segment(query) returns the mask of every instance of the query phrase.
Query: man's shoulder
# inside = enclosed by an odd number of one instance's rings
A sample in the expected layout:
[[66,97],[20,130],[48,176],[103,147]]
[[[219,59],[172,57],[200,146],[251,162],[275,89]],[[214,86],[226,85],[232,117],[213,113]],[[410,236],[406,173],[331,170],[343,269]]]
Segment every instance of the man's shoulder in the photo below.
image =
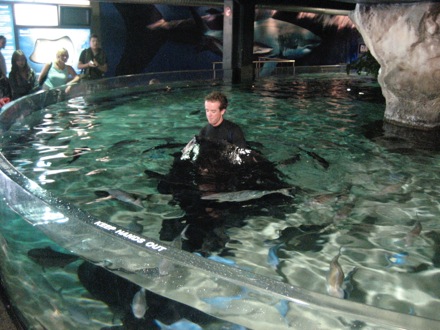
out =
[[201,127],[200,133],[204,133],[208,130],[211,125],[209,124],[205,125],[202,129]]
[[87,53],[90,48],[85,48],[87,49],[83,49],[80,54],[80,58],[84,58],[85,57]]
[[229,120],[225,119],[223,119],[223,123],[221,123],[225,125],[223,126],[230,128],[239,129],[241,130],[240,126],[237,124]]

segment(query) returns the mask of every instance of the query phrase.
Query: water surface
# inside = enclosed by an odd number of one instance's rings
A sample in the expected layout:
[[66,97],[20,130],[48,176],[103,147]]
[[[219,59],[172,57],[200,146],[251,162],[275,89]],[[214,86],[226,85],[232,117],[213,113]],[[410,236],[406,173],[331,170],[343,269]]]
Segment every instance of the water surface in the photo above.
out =
[[[301,75],[296,77],[261,80],[252,85],[229,87],[208,85],[204,88],[174,88],[132,93],[125,96],[100,95],[95,98],[76,98],[44,109],[44,121],[15,128],[17,138],[1,150],[16,168],[48,190],[102,219],[167,243],[173,242],[188,224],[187,239],[182,241],[182,249],[220,260],[253,272],[326,295],[326,277],[331,259],[341,251],[339,262],[346,275],[356,267],[347,299],[407,314],[438,319],[439,293],[438,226],[439,156],[437,151],[420,148],[404,138],[383,135],[382,121],[385,105],[379,86],[370,78],[340,75],[331,76]],[[174,157],[205,123],[203,97],[214,89],[220,89],[228,95],[230,105],[225,117],[241,125],[251,148],[273,162],[282,181],[295,189],[295,197],[273,194],[252,201],[205,204],[197,200],[180,204],[175,195],[161,192],[160,177],[169,173],[172,168]],[[115,199],[105,199],[101,192],[116,189],[143,196],[138,206]],[[100,320],[87,324],[99,327],[112,323],[112,315],[102,303],[90,298],[89,303],[104,311]],[[52,270],[55,277],[75,282],[79,262],[68,265],[64,270]],[[44,237],[39,241],[20,245],[24,251],[49,244]],[[420,234],[409,234],[418,220],[423,228]],[[63,299],[76,300],[68,292],[61,291]],[[7,224],[7,232],[15,233],[14,224]],[[59,288],[51,282],[51,291],[57,292]],[[78,282],[77,292],[85,293]],[[46,316],[38,321],[45,324]]]

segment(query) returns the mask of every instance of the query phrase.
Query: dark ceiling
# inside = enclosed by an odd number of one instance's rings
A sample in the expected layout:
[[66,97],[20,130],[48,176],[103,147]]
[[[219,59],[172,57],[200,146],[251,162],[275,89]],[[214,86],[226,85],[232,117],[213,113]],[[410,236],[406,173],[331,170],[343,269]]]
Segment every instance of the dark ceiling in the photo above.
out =
[[295,7],[300,8],[327,9],[334,10],[349,11],[354,10],[357,3],[368,4],[387,4],[410,3],[425,2],[427,1],[413,0],[255,0],[257,7],[269,8],[281,10],[293,10],[297,11]]
[[[428,1],[412,0],[254,0],[257,9],[274,9],[282,11],[303,11],[320,12],[330,14],[340,14],[347,15],[350,11],[354,10],[357,3],[368,4],[389,4],[426,2]],[[135,3],[158,4],[164,4],[182,6],[224,6],[224,0],[118,0],[91,0],[91,2],[114,2]],[[253,0],[234,0],[238,3],[248,3]],[[437,0],[432,0],[430,2],[434,2]]]

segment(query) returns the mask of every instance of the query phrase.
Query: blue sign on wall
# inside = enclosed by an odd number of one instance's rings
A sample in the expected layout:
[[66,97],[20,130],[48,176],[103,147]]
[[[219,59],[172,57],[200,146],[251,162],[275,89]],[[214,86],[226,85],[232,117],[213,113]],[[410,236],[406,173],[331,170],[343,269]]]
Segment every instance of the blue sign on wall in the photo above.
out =
[[36,73],[39,73],[44,65],[55,60],[56,52],[61,48],[66,48],[69,54],[69,59],[67,63],[77,70],[77,65],[81,51],[89,46],[88,43],[90,32],[89,28],[74,29],[52,28],[20,28],[18,31],[18,43],[19,47],[25,54],[28,59],[29,65],[33,68]]
[[[0,5],[0,35],[6,36],[5,37],[7,41],[5,49],[0,50],[5,58],[6,63],[8,72],[11,70],[11,59],[12,55],[15,50],[15,39],[13,18],[11,5]],[[7,75],[9,73],[4,73]]]

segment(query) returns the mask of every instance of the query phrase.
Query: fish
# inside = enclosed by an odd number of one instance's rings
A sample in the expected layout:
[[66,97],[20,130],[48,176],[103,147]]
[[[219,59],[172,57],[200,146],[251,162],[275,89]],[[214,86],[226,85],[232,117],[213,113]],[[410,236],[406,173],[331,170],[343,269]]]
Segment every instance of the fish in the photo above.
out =
[[173,247],[177,249],[181,249],[182,247],[182,241],[184,240],[188,240],[187,235],[186,237],[186,232],[189,227],[189,225],[186,225],[180,234],[173,240],[172,245]]
[[50,246],[43,248],[37,248],[29,250],[27,254],[30,259],[31,259],[45,268],[46,267],[64,267],[69,264],[78,260],[79,258],[78,256],[71,254],[64,253],[53,250]]
[[142,152],[142,154],[149,152],[153,150],[166,149],[181,148],[185,145],[182,143],[165,143],[167,144],[163,144],[152,147],[147,149]]
[[274,305],[275,307],[283,318],[286,318],[287,314],[289,310],[289,302],[286,300],[280,300]]
[[233,260],[216,255],[212,255],[208,257],[207,258],[207,259],[220,263],[230,266],[236,266],[236,262]]
[[288,188],[282,188],[284,189],[272,190],[246,190],[229,192],[225,192],[215,193],[207,195],[201,197],[202,200],[214,200],[218,202],[242,202],[261,198],[267,195],[272,194],[281,194],[288,197],[294,197]]
[[[163,276],[167,275],[174,269],[174,265],[169,259],[165,258],[163,258],[160,263],[158,268],[159,272],[159,275]],[[184,240],[188,240],[188,239],[185,234],[189,226],[190,225],[186,225],[185,227],[179,235],[175,238],[171,244],[172,247],[180,250],[182,247],[182,241]]]
[[408,233],[405,238],[406,246],[411,246],[416,238],[419,236],[422,230],[422,226],[420,221],[418,220],[417,220],[414,226]]
[[115,148],[126,147],[124,146],[128,145],[140,142],[140,140],[134,139],[127,139],[125,140],[124,140],[114,143],[111,148]]
[[144,208],[142,201],[147,199],[149,197],[147,196],[140,196],[142,195],[127,192],[121,189],[109,189],[107,190],[99,190],[95,191],[95,194],[100,197],[102,197],[98,200],[112,199],[116,199],[123,202],[134,205],[141,208]]
[[139,319],[143,318],[148,308],[147,301],[146,302],[145,288],[141,288],[134,296],[131,304],[131,308],[134,316]]
[[268,254],[267,261],[271,268],[276,269],[278,268],[280,262],[279,258],[277,254],[279,249],[284,246],[285,246],[285,243],[281,243],[271,247]]
[[249,291],[246,287],[241,287],[241,292],[236,295],[232,296],[218,296],[203,298],[201,298],[201,300],[209,304],[221,309],[228,309],[233,301],[245,299],[249,296]]
[[309,251],[317,252],[321,251],[323,247],[328,240],[327,236],[329,232],[329,224],[316,225],[312,224],[306,225],[303,224],[298,227],[287,227],[279,232],[279,237],[275,239],[265,240],[265,244],[276,245],[276,244],[285,243],[286,250],[290,251],[293,250],[298,252],[302,252]]
[[342,268],[339,263],[339,258],[341,255],[341,248],[338,253],[332,260],[330,264],[326,285],[328,294],[331,296],[342,299],[347,299],[350,295],[353,290],[352,279],[358,268],[354,267],[345,277]]
[[311,157],[317,161],[324,169],[328,169],[330,165],[328,161],[314,152],[309,151],[304,149],[300,147],[298,147],[299,149],[300,150],[306,153]]
[[396,253],[389,255],[386,256],[386,258],[389,263],[389,267],[394,266],[401,266],[406,264],[409,254],[408,252],[403,252],[399,253]]
[[160,180],[165,178],[165,175],[149,170],[145,170],[144,173],[149,177],[147,178],[158,179]]
[[162,330],[203,330],[203,328],[196,324],[184,318],[180,319],[180,320],[169,325],[167,325],[163,323],[156,319],[154,321],[159,327]]
[[87,153],[92,150],[91,149],[85,146],[85,147],[78,148],[74,148],[71,160],[66,163],[70,164],[73,163],[75,161],[80,158],[81,154],[82,155]]
[[353,291],[354,287],[352,283],[352,279],[358,270],[358,267],[353,267],[353,268],[345,277],[343,283],[344,295],[344,299],[348,299],[349,298],[352,291]]
[[221,296],[209,298],[204,298],[200,299],[207,303],[221,309],[228,309],[230,306],[231,302],[238,300],[241,300],[245,297],[241,294],[234,296],[229,296],[225,297]]
[[330,268],[327,277],[327,281],[326,285],[327,287],[327,291],[329,295],[334,297],[344,299],[345,295],[342,285],[344,280],[344,273],[340,265],[338,260],[341,254],[340,250],[337,255],[333,258],[330,264]]
[[300,154],[297,154],[287,159],[277,162],[277,165],[282,166],[290,165],[294,164],[299,161],[301,160],[301,158]]

